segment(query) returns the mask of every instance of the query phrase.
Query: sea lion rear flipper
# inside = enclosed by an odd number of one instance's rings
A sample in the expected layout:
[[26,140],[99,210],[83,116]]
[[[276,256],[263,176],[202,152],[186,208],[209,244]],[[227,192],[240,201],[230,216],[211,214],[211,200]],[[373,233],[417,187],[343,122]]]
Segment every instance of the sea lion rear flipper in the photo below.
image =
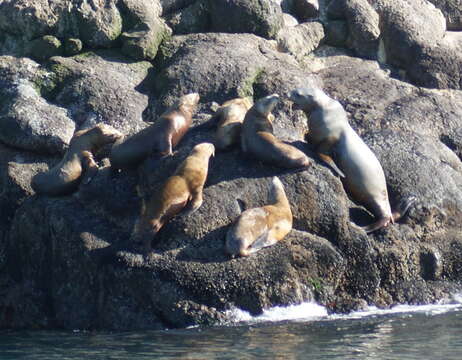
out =
[[367,233],[370,233],[375,231],[379,229],[388,225],[392,219],[390,216],[390,218],[384,217],[373,223],[369,225],[360,227]]
[[275,237],[271,236],[271,231],[267,231],[262,235],[255,240],[249,247],[247,250],[247,252],[249,255],[258,251],[266,247],[272,246],[273,245],[277,243],[277,241]]
[[191,195],[191,198],[189,202],[183,211],[182,216],[187,216],[193,213],[194,212],[202,205],[203,201],[202,192],[202,187],[200,190],[195,193]]
[[89,184],[96,175],[99,169],[99,168],[95,161],[94,160],[92,153],[88,151],[83,151],[82,154],[83,158],[82,161],[83,173],[83,177],[81,181],[81,183],[85,185]]

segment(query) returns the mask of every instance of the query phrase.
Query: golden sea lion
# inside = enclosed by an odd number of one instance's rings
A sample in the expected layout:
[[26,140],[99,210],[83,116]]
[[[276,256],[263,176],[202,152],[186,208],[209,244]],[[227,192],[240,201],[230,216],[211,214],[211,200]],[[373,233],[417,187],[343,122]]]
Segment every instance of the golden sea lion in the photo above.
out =
[[[395,212],[391,212],[385,177],[382,167],[375,155],[351,127],[348,122],[347,115],[341,104],[327,95],[322,90],[315,88],[300,88],[290,92],[289,99],[305,112],[308,118],[309,126],[309,131],[306,136],[307,141],[315,146],[320,157],[335,169],[341,177],[348,193],[357,202],[363,205],[376,216],[377,221],[370,225],[363,227],[366,232],[371,232],[394,222],[404,215],[415,200],[414,196],[402,200]],[[332,159],[331,155],[335,155],[336,163]]]
[[141,163],[146,157],[153,153],[158,153],[163,156],[172,154],[172,150],[182,138],[189,128],[192,122],[192,117],[196,110],[200,97],[198,93],[190,93],[179,98],[177,102],[166,110],[157,120],[156,122],[137,133],[131,136],[119,140],[113,145],[110,156],[111,167],[118,169],[122,169],[135,167]]
[[246,114],[242,127],[241,136],[241,147],[244,152],[250,153],[258,159],[273,165],[286,168],[297,168],[309,166],[310,162],[308,158],[303,152],[292,146],[281,141],[274,136],[271,116],[271,112],[279,100],[279,97],[276,93],[265,97],[258,100]]
[[215,145],[220,150],[224,150],[230,147],[239,141],[241,132],[242,123],[248,110],[252,107],[252,102],[251,98],[234,98],[236,99],[229,100],[223,103],[216,111],[213,117],[217,118],[218,122],[215,137]]
[[209,143],[202,143],[195,146],[188,157],[183,161],[172,176],[167,179],[158,193],[154,194],[150,200],[143,203],[140,217],[136,224],[131,237],[131,242],[136,250],[143,252],[148,252],[151,248],[151,241],[161,228],[167,222],[186,207],[188,204],[187,213],[189,214],[197,210],[201,205],[203,201],[203,189],[207,176],[210,156],[214,155],[215,148],[213,144]]
[[94,162],[92,153],[96,152],[103,146],[114,142],[118,139],[122,137],[121,133],[110,126],[105,124],[99,124],[94,127],[76,132],[72,138],[68,149],[62,160],[54,167],[47,172],[39,173],[32,179],[31,185],[36,193],[54,196],[69,194],[76,190],[81,182],[88,183],[96,172],[98,168],[96,163]]
[[277,177],[273,177],[270,193],[271,205],[267,205],[262,207],[249,209],[243,212],[227,232],[226,239],[226,252],[233,256],[237,255],[244,256],[248,256],[265,247],[271,246],[284,238],[289,233],[292,228],[292,212],[281,181]]

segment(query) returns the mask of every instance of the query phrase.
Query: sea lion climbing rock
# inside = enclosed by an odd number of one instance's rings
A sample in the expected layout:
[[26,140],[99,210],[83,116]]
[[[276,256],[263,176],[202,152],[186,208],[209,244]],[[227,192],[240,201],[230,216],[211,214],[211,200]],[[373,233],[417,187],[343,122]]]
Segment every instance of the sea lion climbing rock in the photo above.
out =
[[271,112],[279,100],[278,94],[273,94],[259,99],[247,113],[242,126],[241,137],[241,145],[243,152],[250,153],[256,158],[264,162],[277,166],[287,168],[297,168],[309,166],[310,162],[308,158],[303,152],[292,146],[281,141],[274,136],[271,116]]
[[159,153],[162,155],[171,155],[173,147],[176,146],[189,128],[192,122],[192,117],[195,111],[200,98],[199,94],[195,93],[190,93],[179,98],[177,102],[167,109],[159,118],[156,122],[132,136],[119,140],[113,145],[110,156],[111,166],[116,169],[122,169],[135,167],[139,164],[152,153]]
[[197,210],[201,205],[203,201],[203,188],[207,178],[209,161],[210,157],[214,154],[215,148],[213,144],[209,143],[202,143],[195,146],[188,157],[183,161],[172,176],[168,178],[158,193],[154,194],[148,201],[143,201],[140,218],[135,225],[134,231],[131,236],[131,242],[135,251],[139,251],[145,253],[150,251],[151,247],[151,241],[164,224],[180,212],[188,205],[187,209],[187,213],[191,213]]
[[223,103],[215,112],[214,116],[218,121],[215,137],[215,145],[220,150],[224,150],[230,147],[239,141],[241,132],[242,123],[248,110],[252,107],[252,102],[251,98],[234,98],[236,99],[229,100]]
[[226,252],[232,255],[248,256],[265,247],[273,245],[284,238],[288,234],[292,228],[292,212],[281,181],[277,177],[273,177],[270,193],[271,204],[262,207],[249,209],[243,212],[229,230],[226,236]]
[[112,143],[121,137],[121,133],[110,126],[105,124],[99,124],[94,127],[76,132],[72,138],[68,149],[63,159],[54,167],[48,171],[36,175],[32,180],[32,187],[37,193],[54,196],[65,195],[74,192],[81,182],[89,182],[97,169],[97,165],[93,159],[93,153],[99,150],[102,146]]
[[[402,200],[395,212],[391,211],[384,172],[376,156],[351,127],[348,122],[347,115],[341,104],[328,96],[322,90],[315,88],[299,88],[291,92],[289,98],[299,106],[308,117],[309,131],[306,136],[306,140],[315,146],[320,158],[327,163],[341,176],[347,191],[355,201],[363,205],[376,216],[377,221],[370,225],[363,227],[366,232],[372,232],[397,220],[407,211],[416,198],[410,197]],[[332,158],[332,154],[337,161],[338,167]]]

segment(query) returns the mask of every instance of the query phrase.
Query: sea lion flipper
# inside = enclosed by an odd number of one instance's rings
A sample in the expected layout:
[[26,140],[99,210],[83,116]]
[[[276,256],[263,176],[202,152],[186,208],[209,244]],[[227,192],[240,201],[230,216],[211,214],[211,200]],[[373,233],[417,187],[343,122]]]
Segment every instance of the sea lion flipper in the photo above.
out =
[[182,217],[183,216],[187,216],[193,213],[198,209],[199,209],[203,202],[202,189],[198,189],[198,190],[191,194],[190,200],[188,204],[183,211]]
[[327,137],[325,140],[318,145],[316,150],[319,158],[331,168],[339,177],[344,178],[345,178],[345,174],[341,171],[335,163],[330,154],[330,152],[335,143],[336,139],[333,137]]
[[339,177],[344,178],[345,178],[345,176],[343,172],[339,169],[333,160],[331,156],[322,153],[318,153],[319,158],[331,168]]
[[94,160],[92,153],[88,151],[83,151],[82,154],[82,166],[84,171],[83,176],[81,183],[85,185],[89,184],[96,175],[99,169],[98,165],[97,164]]
[[277,243],[277,239],[271,234],[271,230],[270,230],[268,231],[267,231],[259,237],[251,244],[247,250],[248,254],[251,254],[256,252],[266,247],[272,246],[273,245]]

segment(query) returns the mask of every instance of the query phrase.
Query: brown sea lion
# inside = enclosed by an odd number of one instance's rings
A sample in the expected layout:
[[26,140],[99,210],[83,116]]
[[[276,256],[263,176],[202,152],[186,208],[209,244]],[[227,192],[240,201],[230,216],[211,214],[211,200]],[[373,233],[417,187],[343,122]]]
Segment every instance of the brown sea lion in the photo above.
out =
[[161,228],[167,222],[186,207],[188,205],[186,213],[191,213],[197,210],[201,205],[203,201],[203,189],[207,176],[210,156],[214,155],[215,148],[213,144],[209,143],[202,143],[195,146],[188,157],[182,162],[175,172],[163,185],[160,191],[153,196],[149,201],[143,203],[140,217],[136,224],[133,232],[131,236],[131,242],[136,250],[145,253],[150,251],[151,247],[151,241]]
[[273,177],[270,195],[272,204],[257,208],[249,209],[243,212],[229,230],[226,237],[226,252],[233,256],[237,255],[244,256],[248,256],[265,247],[271,246],[284,238],[289,233],[292,228],[292,214],[289,202],[286,196],[282,183],[277,177]]
[[223,103],[215,112],[214,116],[218,121],[215,137],[215,146],[220,150],[224,150],[230,147],[239,141],[241,132],[242,123],[248,110],[252,107],[252,102],[251,98],[234,98],[236,99],[229,100]]
[[310,162],[307,156],[301,151],[296,148],[277,139],[273,134],[273,129],[271,116],[271,112],[279,100],[278,94],[273,94],[260,99],[252,107],[246,114],[242,127],[241,136],[241,146],[243,151],[251,154],[261,161],[284,168],[297,168],[309,166]]
[[122,137],[121,133],[110,126],[105,124],[99,124],[94,127],[76,132],[72,138],[68,149],[61,162],[47,172],[39,173],[32,179],[31,185],[36,193],[54,196],[69,194],[76,190],[81,182],[88,183],[96,172],[98,168],[96,163],[94,162],[92,153],[96,152],[103,146],[114,142],[118,139]]
[[179,98],[177,102],[166,110],[157,120],[156,122],[137,133],[131,136],[119,140],[113,145],[110,156],[111,166],[116,169],[122,169],[134,167],[138,165],[147,157],[153,153],[158,153],[163,156],[172,154],[172,150],[182,138],[189,128],[192,122],[192,117],[196,110],[200,97],[198,93],[190,93]]
[[[396,221],[405,214],[414,201],[414,196],[402,200],[395,212],[391,211],[384,172],[376,156],[351,127],[348,122],[347,115],[341,104],[327,95],[321,89],[311,88],[300,88],[291,92],[289,96],[290,100],[296,103],[307,115],[309,124],[309,131],[306,136],[307,141],[315,146],[320,157],[335,169],[341,177],[348,193],[357,202],[363,205],[376,216],[377,221],[370,225],[363,227],[366,232],[371,232]],[[334,154],[337,164],[331,158]]]

